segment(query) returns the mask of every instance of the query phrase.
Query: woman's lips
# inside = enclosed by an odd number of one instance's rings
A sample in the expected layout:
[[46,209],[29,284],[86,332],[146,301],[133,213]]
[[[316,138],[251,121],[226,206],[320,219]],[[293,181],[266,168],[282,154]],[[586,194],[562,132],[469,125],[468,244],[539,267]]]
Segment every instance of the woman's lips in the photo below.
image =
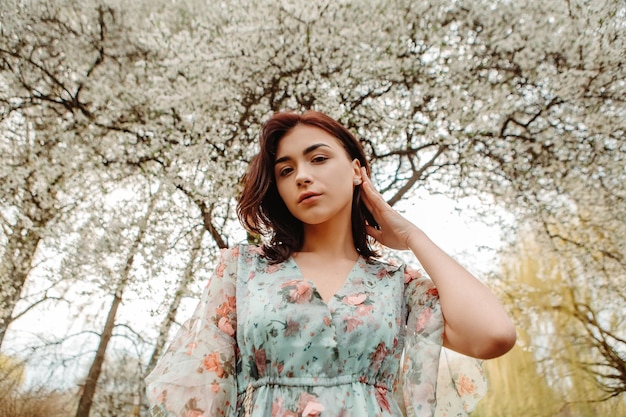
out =
[[311,192],[308,192],[301,194],[299,198],[298,199],[298,203],[311,203],[317,200],[320,195],[321,194]]

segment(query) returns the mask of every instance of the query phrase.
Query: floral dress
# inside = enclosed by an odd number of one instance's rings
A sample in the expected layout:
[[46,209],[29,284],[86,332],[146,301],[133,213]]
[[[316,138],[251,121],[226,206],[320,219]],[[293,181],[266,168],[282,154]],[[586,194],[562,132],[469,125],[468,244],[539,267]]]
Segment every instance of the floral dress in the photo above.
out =
[[152,416],[200,417],[388,417],[463,416],[485,392],[486,385],[479,362],[442,349],[444,325],[437,290],[424,274],[399,265],[359,258],[339,291],[326,304],[311,281],[304,279],[292,257],[281,264],[270,265],[257,246],[242,245],[225,251],[192,317],[184,324],[147,380]]

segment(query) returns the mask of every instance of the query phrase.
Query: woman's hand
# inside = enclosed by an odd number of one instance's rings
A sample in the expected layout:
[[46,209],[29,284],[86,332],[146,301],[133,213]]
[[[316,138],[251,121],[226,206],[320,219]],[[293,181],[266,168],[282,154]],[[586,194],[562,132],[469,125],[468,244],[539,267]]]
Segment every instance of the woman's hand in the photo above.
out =
[[362,183],[361,187],[363,200],[366,206],[372,214],[381,229],[377,229],[369,225],[366,227],[367,233],[380,243],[392,249],[402,250],[410,249],[410,238],[420,231],[415,225],[406,219],[396,211],[386,202],[381,194],[375,189],[373,184],[367,174],[365,168],[361,167]]

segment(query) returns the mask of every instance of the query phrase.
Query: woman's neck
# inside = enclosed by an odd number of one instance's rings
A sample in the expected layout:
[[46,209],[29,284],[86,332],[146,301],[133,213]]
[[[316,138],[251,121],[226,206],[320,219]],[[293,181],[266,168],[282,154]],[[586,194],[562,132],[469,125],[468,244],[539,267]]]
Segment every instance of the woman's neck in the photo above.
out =
[[304,240],[300,252],[313,253],[329,258],[345,258],[353,260],[358,259],[358,253],[355,247],[352,232],[351,222],[347,221],[342,224],[338,224],[331,222],[319,225],[304,225]]

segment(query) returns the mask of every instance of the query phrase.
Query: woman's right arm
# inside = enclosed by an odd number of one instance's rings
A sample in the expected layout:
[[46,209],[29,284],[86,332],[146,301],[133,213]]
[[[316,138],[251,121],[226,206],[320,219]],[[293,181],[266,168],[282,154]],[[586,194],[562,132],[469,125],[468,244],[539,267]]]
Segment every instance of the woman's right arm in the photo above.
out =
[[200,301],[193,314],[178,331],[168,348],[146,380],[148,400],[151,406],[151,416],[181,417],[210,416],[229,417],[235,415],[237,399],[236,356],[236,282],[239,247],[223,251],[221,258],[204,291]]

